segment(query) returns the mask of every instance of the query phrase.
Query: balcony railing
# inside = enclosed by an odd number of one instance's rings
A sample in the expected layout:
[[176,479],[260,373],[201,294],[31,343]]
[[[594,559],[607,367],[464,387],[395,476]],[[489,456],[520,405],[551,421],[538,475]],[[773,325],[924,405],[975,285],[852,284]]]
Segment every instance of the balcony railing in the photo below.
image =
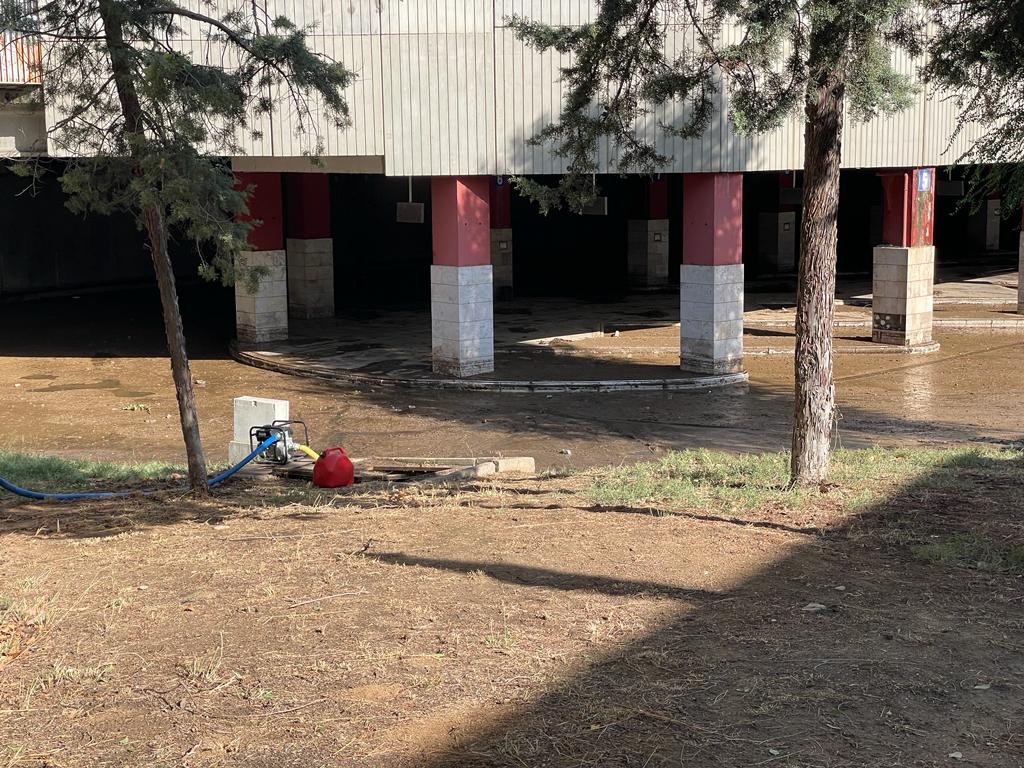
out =
[[[37,37],[7,30],[0,30],[0,88],[20,88],[41,83],[42,48]],[[35,6],[35,0],[30,0],[25,4],[33,13]]]

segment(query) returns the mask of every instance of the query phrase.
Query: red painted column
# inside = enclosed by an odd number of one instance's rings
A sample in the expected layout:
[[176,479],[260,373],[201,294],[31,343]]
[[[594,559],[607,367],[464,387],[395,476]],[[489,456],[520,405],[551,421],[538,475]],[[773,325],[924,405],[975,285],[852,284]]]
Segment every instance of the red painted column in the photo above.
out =
[[514,291],[514,235],[512,225],[512,185],[507,177],[492,177],[490,189],[490,234],[491,262],[493,269],[493,283],[496,298],[512,298]]
[[243,214],[238,217],[240,221],[254,221],[258,223],[250,230],[248,241],[254,251],[282,250],[284,241],[283,231],[282,186],[280,173],[235,172],[237,188],[250,191],[247,200],[248,214]]
[[923,168],[880,172],[883,188],[883,240],[886,245],[905,247],[932,245],[934,240],[935,168]]
[[431,268],[433,367],[435,372],[464,377],[494,371],[493,335],[493,270],[491,264],[491,218],[490,205],[491,179],[483,176],[437,177],[432,179],[433,264]]
[[334,244],[331,234],[330,176],[325,173],[287,173],[284,178],[286,216],[289,313],[294,317],[302,319],[332,318],[335,313],[334,290]]
[[880,172],[883,194],[882,244],[874,249],[873,264],[873,338],[876,342],[906,346],[930,345],[932,338],[932,313],[933,309],[935,168],[916,168]]
[[684,174],[683,252],[680,276],[680,302],[681,366],[685,369],[708,374],[740,373],[743,369],[743,330],[744,274],[742,261],[743,195],[743,175],[738,173],[718,174]]
[[628,246],[627,259],[629,284],[636,288],[650,288],[668,285],[669,253],[668,181],[667,175],[659,175],[654,178],[643,180],[642,198],[634,209],[639,217],[628,220]]
[[282,340],[288,338],[288,298],[286,257],[284,248],[282,179],[280,173],[239,172],[235,174],[239,188],[250,190],[247,202],[248,214],[240,216],[240,220],[259,222],[249,231],[248,240],[250,249],[239,254],[236,269],[240,272],[245,268],[261,268],[263,274],[255,291],[250,291],[245,279],[236,279],[235,286],[236,320],[237,334],[240,342],[253,344]]
[[742,263],[743,192],[742,174],[688,174],[684,176],[683,264],[711,266],[738,265]]

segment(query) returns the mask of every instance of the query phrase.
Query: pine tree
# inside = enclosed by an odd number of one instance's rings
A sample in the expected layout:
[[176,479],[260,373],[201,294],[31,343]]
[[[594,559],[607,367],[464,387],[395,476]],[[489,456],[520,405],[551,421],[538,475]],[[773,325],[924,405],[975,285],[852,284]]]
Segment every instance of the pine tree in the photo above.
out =
[[957,131],[974,133],[975,137],[966,153],[956,160],[961,163],[974,165],[967,173],[972,188],[970,197],[977,202],[998,191],[1002,197],[1004,213],[1017,212],[1024,201],[1024,93],[1024,2],[1017,0],[931,0],[936,30],[930,42],[930,60],[924,74],[934,82],[950,91],[960,107]]
[[[238,142],[254,119],[282,106],[293,110],[299,130],[307,132],[311,155],[319,148],[315,117],[318,110],[339,125],[346,125],[349,112],[342,93],[354,77],[344,66],[310,50],[305,30],[283,17],[270,17],[254,4],[224,8],[215,16],[194,8],[213,8],[213,4],[180,5],[170,0],[52,0],[37,7],[22,0],[3,0],[0,6],[0,29],[12,30],[15,43],[37,41],[43,52],[39,72],[49,113],[56,116],[48,128],[50,146],[68,158],[59,175],[73,211],[106,214],[128,211],[145,231],[158,284],[192,489],[207,492],[207,470],[198,427],[192,382],[168,245],[171,234],[198,244],[204,277],[255,283],[261,275],[236,260],[254,222],[239,222],[249,190],[239,189],[224,156],[242,153]],[[46,163],[19,166],[23,173],[45,173]]]
[[[731,123],[739,133],[757,133],[777,127],[790,114],[802,111],[805,125],[804,193],[796,326],[795,399],[791,475],[794,484],[819,483],[826,478],[837,416],[832,361],[838,201],[844,117],[848,112],[860,120],[907,107],[915,90],[910,78],[893,68],[890,53],[897,48],[918,56],[922,51],[923,18],[912,0],[601,0],[595,20],[580,27],[552,26],[518,16],[508,20],[520,38],[537,49],[572,54],[572,62],[562,70],[567,92],[558,122],[544,128],[533,140],[552,144],[569,169],[554,188],[526,179],[516,180],[520,191],[537,202],[543,211],[566,205],[580,211],[596,193],[590,176],[597,171],[598,144],[608,138],[617,150],[616,171],[654,173],[669,162],[635,128],[669,100],[687,105],[689,118],[680,125],[660,125],[663,131],[685,138],[701,135],[713,117],[715,93],[722,84],[731,92]],[[683,25],[691,30],[697,46],[671,58],[665,54],[666,26]],[[735,30],[737,43],[724,43],[726,30]]]

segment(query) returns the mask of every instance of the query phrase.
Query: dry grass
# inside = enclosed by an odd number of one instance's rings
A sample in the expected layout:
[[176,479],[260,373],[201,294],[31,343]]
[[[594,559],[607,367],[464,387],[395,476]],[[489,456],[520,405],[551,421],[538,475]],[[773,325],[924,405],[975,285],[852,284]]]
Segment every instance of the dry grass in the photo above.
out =
[[[184,765],[373,767],[647,765],[770,766],[945,765],[957,750],[972,764],[1003,767],[1023,763],[1020,581],[1005,567],[977,570],[973,548],[957,548],[957,558],[927,556],[917,548],[970,534],[994,545],[987,557],[1020,544],[1019,463],[1011,453],[948,453],[914,458],[863,453],[876,503],[837,511],[836,490],[787,508],[771,503],[733,515],[714,505],[657,518],[646,503],[596,504],[592,494],[602,471],[539,479],[499,478],[461,487],[365,487],[302,504],[289,486],[243,486],[205,503],[167,498],[69,506],[18,504],[0,510],[0,615],[19,628],[39,626],[22,652],[0,660],[0,766]],[[60,512],[61,534],[49,518]]]

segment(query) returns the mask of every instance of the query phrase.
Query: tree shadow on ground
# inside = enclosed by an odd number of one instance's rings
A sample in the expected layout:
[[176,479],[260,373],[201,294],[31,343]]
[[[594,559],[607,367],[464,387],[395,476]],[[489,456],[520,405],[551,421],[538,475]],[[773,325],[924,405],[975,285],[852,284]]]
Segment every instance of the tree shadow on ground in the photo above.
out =
[[[1005,767],[1024,764],[1024,623],[1021,578],[1008,555],[1016,546],[1024,569],[1024,508],[1019,496],[1024,469],[1012,453],[1005,459],[952,460],[830,531],[830,536],[799,539],[787,557],[716,594],[676,594],[672,585],[625,584],[681,600],[680,609],[658,629],[580,666],[540,697],[505,706],[501,718],[467,722],[448,750],[417,762],[418,766],[547,766],[551,768],[586,766],[939,766],[963,759],[963,764]],[[494,563],[434,559],[409,553],[378,554],[380,562],[484,575],[523,586],[600,592],[620,589],[615,581]]]

